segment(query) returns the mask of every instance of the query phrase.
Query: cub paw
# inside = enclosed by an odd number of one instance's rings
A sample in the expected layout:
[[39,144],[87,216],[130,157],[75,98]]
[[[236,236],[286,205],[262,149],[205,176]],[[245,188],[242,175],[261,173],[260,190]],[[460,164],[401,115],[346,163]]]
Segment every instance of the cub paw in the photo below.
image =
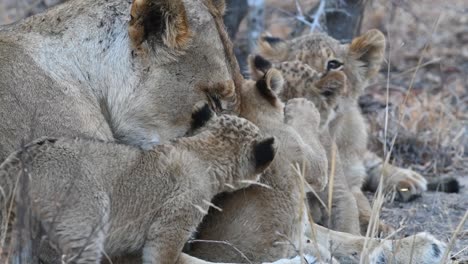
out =
[[318,126],[320,123],[320,115],[315,105],[310,101],[304,98],[296,98],[288,101],[285,107],[285,122],[288,124],[294,123],[298,121],[311,125]]
[[423,232],[400,240],[401,241],[388,240],[381,244],[373,250],[369,257],[370,259],[370,263],[391,263],[401,263],[428,264],[445,263],[441,262],[447,248],[446,244],[438,240],[431,235]]
[[427,190],[427,180],[422,176],[418,173],[409,169],[405,169],[393,166],[389,166],[389,168],[384,171],[385,175],[388,180],[387,183],[388,187],[393,189],[396,193],[396,199],[405,202],[410,201],[419,196]]

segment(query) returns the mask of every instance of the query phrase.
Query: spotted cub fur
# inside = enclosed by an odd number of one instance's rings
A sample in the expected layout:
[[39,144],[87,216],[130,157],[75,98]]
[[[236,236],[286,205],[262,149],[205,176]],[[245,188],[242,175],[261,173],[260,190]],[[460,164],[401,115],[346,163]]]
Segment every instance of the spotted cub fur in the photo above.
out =
[[[325,152],[318,137],[318,128],[320,124],[320,115],[312,103],[299,106],[285,105],[278,96],[282,91],[284,83],[281,75],[278,70],[264,67],[260,59],[251,56],[249,60],[252,80],[245,80],[241,92],[241,110],[240,115],[257,125],[265,136],[273,136],[277,139],[278,153],[270,168],[266,170],[260,181],[260,185],[255,185],[239,191],[217,197],[214,202],[223,211],[211,210],[199,229],[197,239],[212,241],[226,241],[236,249],[226,244],[212,243],[193,243],[190,251],[191,255],[211,261],[228,262],[246,262],[245,257],[256,263],[294,257],[299,254],[294,250],[303,244],[305,254],[321,255],[323,260],[328,262],[331,258],[329,252],[317,250],[305,235],[305,229],[309,224],[305,203],[305,195],[300,194],[304,182],[292,167],[297,166],[302,169],[304,180],[319,192],[326,186],[328,165]],[[308,128],[302,131],[302,137],[294,127],[302,123]],[[293,263],[286,260],[278,263]],[[238,252],[243,252],[244,256]]]
[[[51,244],[58,251],[57,258],[65,263],[100,263],[104,251],[110,258],[128,253],[142,253],[144,263],[190,263],[191,257],[182,253],[183,246],[200,223],[213,197],[218,193],[235,191],[248,186],[258,180],[260,174],[269,166],[276,154],[276,143],[273,137],[263,137],[257,127],[245,119],[227,115],[217,116],[206,104],[198,105],[192,116],[191,136],[173,140],[171,144],[160,145],[146,151],[129,146],[81,139],[60,139],[48,138],[34,141],[21,150],[12,154],[0,167],[0,185],[9,201],[17,201],[12,197],[19,172],[23,170],[29,173],[29,194],[31,198],[34,218],[39,220]],[[4,252],[9,251],[14,259],[15,249],[7,246]],[[0,216],[5,216],[9,210],[1,207]]]
[[[338,97],[336,106],[337,122],[332,122],[329,128],[335,139],[347,183],[358,205],[361,231],[365,235],[371,214],[371,208],[369,202],[361,190],[365,181],[375,191],[380,178],[380,174],[375,167],[383,166],[381,160],[377,161],[377,165],[366,171],[365,164],[369,164],[368,158],[376,159],[377,155],[369,155],[367,148],[367,129],[365,121],[359,109],[357,101],[369,79],[377,73],[383,60],[383,55],[385,47],[385,39],[382,33],[376,30],[371,30],[353,40],[351,44],[342,44],[328,36],[323,34],[313,34],[287,41],[265,37],[260,40],[260,52],[274,61],[276,66],[282,70],[286,80],[291,80],[282,95],[285,100],[297,97],[305,97],[311,100],[315,97],[322,100],[324,95],[317,92],[316,84],[324,80],[331,85],[345,81],[346,85],[342,96]],[[384,184],[387,190],[408,191],[417,195],[426,189],[426,180],[417,173],[388,165],[384,169]],[[381,224],[382,231],[389,232],[391,228]],[[326,89],[320,92],[326,93],[330,92]],[[404,185],[404,189],[398,188]]]

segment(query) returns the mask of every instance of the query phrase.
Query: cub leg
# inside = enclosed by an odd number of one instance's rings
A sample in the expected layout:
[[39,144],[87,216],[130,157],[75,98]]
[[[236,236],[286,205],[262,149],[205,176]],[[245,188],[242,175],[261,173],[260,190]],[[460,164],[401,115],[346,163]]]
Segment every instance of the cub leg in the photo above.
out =
[[403,201],[409,201],[416,196],[427,190],[427,180],[422,176],[420,174],[409,169],[404,169],[388,164],[384,165],[384,161],[374,153],[367,150],[364,156],[364,161],[367,172],[367,176],[365,182],[365,187],[371,191],[376,191],[382,175],[384,182],[384,189],[388,191],[396,191],[399,199]]
[[360,235],[359,214],[357,202],[355,198],[352,193],[338,182],[335,182],[333,188],[332,206],[331,217],[331,229],[352,234]]
[[182,262],[188,257],[185,255],[181,255],[185,243],[201,221],[203,216],[201,212],[194,208],[192,204],[187,201],[181,201],[177,199],[170,203],[166,203],[160,211],[149,229],[143,249],[143,264],[172,264],[176,263],[180,257]]
[[313,103],[303,98],[296,98],[288,101],[285,107],[285,123],[293,128],[299,135],[299,140],[302,139],[303,143],[300,145],[304,145],[303,150],[304,157],[308,157],[305,168],[306,172],[305,179],[316,191],[320,191],[324,189],[328,181],[328,163],[326,150],[320,141],[320,133],[319,129],[320,123],[320,114]]
[[[88,196],[85,194],[80,197],[79,203],[70,204],[58,211],[51,211],[41,214],[47,216],[42,222],[46,235],[50,237],[50,241],[55,244],[60,254],[63,263],[96,263],[100,263],[104,247],[105,238],[108,230],[108,223],[110,203],[106,195],[96,191],[94,195]],[[43,252],[51,254],[51,250]]]
[[[370,220],[372,212],[372,209],[368,199],[360,189],[356,190],[353,190],[352,192],[356,200],[359,213],[359,218],[361,234],[364,235],[366,234],[367,230]],[[394,229],[390,226],[383,223],[383,222],[379,220],[379,229],[378,227],[379,236],[384,236],[388,235],[394,231]]]

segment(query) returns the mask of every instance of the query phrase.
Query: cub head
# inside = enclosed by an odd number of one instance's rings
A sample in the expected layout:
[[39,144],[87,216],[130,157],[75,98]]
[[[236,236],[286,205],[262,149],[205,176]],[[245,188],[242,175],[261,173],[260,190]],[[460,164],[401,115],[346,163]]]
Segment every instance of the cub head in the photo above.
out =
[[[236,87],[235,92],[239,89],[242,83],[242,78],[232,49],[232,45],[224,28],[223,17],[225,6],[224,0],[132,0],[130,12],[128,16],[128,31],[126,35],[121,37],[129,46],[128,54],[118,54],[128,56],[128,71],[134,70],[139,79],[133,80],[135,84],[134,90],[139,91],[150,101],[152,109],[147,105],[143,115],[136,117],[142,122],[144,127],[156,128],[160,141],[164,142],[177,136],[181,136],[187,131],[191,112],[194,103],[205,99],[206,95],[196,89],[196,85],[200,83],[232,81]],[[116,138],[125,138],[125,131],[116,130]],[[226,102],[237,101],[237,94],[233,93],[231,98],[226,98]],[[232,107],[237,108],[237,104],[233,102]]]
[[259,129],[251,122],[243,118],[232,115],[223,114],[217,115],[211,108],[208,103],[202,102],[196,104],[192,116],[191,127],[188,133],[192,137],[179,139],[190,143],[190,148],[196,149],[201,158],[205,159],[210,162],[217,173],[221,174],[219,178],[231,179],[233,182],[225,182],[226,187],[233,186],[235,189],[247,187],[252,181],[256,181],[261,173],[272,163],[277,151],[277,146],[274,137],[262,137]]
[[259,41],[259,52],[268,59],[277,62],[292,61],[297,60],[307,65],[321,75],[325,75],[329,72],[334,71],[342,71],[346,75],[348,88],[347,95],[356,98],[362,93],[367,81],[375,75],[379,70],[384,59],[385,43],[385,37],[379,30],[371,30],[354,39],[350,44],[342,44],[326,34],[312,34],[289,40],[266,36],[261,37]]
[[280,72],[272,67],[271,63],[260,56],[249,56],[249,64],[251,79],[249,80],[245,80],[242,86],[240,94],[241,101],[240,114],[242,116],[256,124],[262,120],[267,119],[271,121],[276,121],[283,122],[284,118],[284,105],[278,95],[282,92],[284,81]]
[[284,88],[280,94],[281,99],[287,101],[296,98],[306,98],[313,102],[320,114],[320,128],[327,127],[328,123],[337,117],[340,112],[340,106],[339,102],[343,97],[347,88],[347,79],[345,74],[341,71],[330,71],[324,74],[320,73],[301,61],[296,60],[294,61],[287,61],[274,64],[275,67],[281,72],[285,79],[285,83]]

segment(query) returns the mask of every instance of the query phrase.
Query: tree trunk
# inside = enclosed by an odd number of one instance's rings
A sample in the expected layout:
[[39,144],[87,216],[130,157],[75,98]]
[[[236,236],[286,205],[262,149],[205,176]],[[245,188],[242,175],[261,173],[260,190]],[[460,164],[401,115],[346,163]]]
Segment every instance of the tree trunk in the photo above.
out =
[[248,5],[247,0],[226,0],[226,11],[224,17],[224,22],[228,32],[230,38],[234,41],[239,28],[241,22],[248,13]]

